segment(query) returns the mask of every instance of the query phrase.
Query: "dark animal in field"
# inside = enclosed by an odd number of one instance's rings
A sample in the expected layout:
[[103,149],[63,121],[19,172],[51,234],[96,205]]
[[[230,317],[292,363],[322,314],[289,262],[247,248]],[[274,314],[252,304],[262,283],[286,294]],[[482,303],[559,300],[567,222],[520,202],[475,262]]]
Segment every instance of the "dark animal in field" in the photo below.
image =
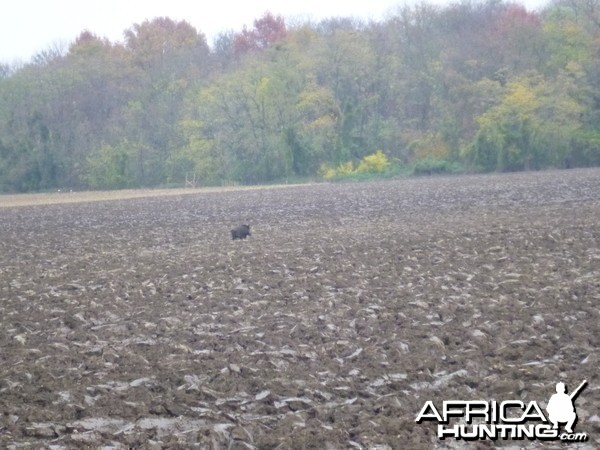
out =
[[231,230],[232,240],[239,239],[245,239],[246,237],[251,235],[250,228],[250,226],[248,225],[243,224],[236,227]]

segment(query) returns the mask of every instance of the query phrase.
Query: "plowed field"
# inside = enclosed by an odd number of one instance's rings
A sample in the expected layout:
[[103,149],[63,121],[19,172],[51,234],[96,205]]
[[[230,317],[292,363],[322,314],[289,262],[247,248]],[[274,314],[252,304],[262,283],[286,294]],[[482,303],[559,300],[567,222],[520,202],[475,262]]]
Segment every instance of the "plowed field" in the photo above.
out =
[[[499,445],[561,446],[547,443],[438,440],[434,422],[414,423],[426,400],[535,400],[545,405],[559,380],[572,389],[586,378],[589,386],[577,397],[578,432],[586,432],[590,440],[580,448],[600,447],[600,170],[572,170],[521,174],[427,178],[348,184],[326,184],[76,203],[0,208],[0,448],[77,448],[81,447],[146,448],[316,449],[359,448],[399,449],[440,448],[486,448]],[[231,241],[230,227],[249,222],[253,234],[246,240]]]

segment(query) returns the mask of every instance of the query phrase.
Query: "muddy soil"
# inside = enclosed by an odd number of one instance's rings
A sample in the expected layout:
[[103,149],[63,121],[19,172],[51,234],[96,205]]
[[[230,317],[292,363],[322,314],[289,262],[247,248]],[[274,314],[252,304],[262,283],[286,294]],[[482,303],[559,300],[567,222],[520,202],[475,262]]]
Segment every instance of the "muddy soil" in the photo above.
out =
[[[579,419],[575,431],[588,433],[588,442],[570,448],[600,447],[600,169],[499,175],[428,178],[349,184],[330,184],[234,192],[210,192],[187,195],[87,203],[15,207],[0,209],[0,448],[81,448],[107,446],[112,448],[347,449],[490,448],[496,446],[561,448],[560,444],[525,441],[475,442],[437,439],[435,423],[414,421],[427,399],[440,405],[444,399],[537,401],[544,406],[560,380],[573,390],[585,378],[589,385],[575,400]],[[249,222],[253,236],[232,242],[230,228]]]

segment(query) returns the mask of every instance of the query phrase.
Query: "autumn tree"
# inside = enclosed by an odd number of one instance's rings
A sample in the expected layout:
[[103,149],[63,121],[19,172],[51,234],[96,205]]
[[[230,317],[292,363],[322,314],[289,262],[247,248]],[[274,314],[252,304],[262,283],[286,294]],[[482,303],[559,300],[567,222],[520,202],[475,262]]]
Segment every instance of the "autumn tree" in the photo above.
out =
[[85,30],[68,46],[53,45],[39,52],[30,62],[19,65],[0,64],[0,190],[42,190],[63,187],[96,187],[109,188],[182,184],[188,171],[196,171],[201,183],[252,183],[317,175],[321,166],[357,168],[362,160],[380,149],[393,163],[419,166],[423,171],[466,164],[473,170],[515,170],[600,164],[600,31],[597,0],[556,0],[540,11],[528,11],[524,6],[501,0],[488,0],[439,6],[424,4],[400,7],[381,21],[366,22],[342,17],[288,26],[282,17],[266,13],[249,28],[220,34],[210,49],[203,34],[186,22],[157,17],[126,29],[124,43],[114,43]]
[[285,22],[282,16],[275,16],[268,12],[260,18],[254,21],[254,27],[251,29],[244,28],[241,32],[234,35],[233,40],[233,47],[236,54],[243,54],[251,51],[264,50],[272,44],[286,37],[287,32]]
[[509,4],[494,20],[491,38],[494,44],[493,49],[498,57],[501,65],[511,74],[516,74],[528,70],[539,68],[547,58],[546,43],[544,39],[541,19],[537,13],[528,11],[524,6],[516,4]]
[[125,33],[125,46],[132,53],[134,62],[146,70],[155,69],[179,73],[195,66],[205,63],[209,52],[205,37],[186,21],[175,21],[165,16],[131,26]]
[[188,23],[184,21],[179,22],[163,17],[137,24],[125,32],[125,46],[132,58],[132,62],[140,71],[141,88],[139,94],[123,109],[123,138],[132,153],[130,160],[133,167],[132,173],[137,185],[155,185],[164,181],[168,176],[166,165],[173,151],[180,143],[179,131],[177,125],[181,117],[186,94],[191,88],[195,88],[207,75],[210,68],[210,52],[204,36]]
[[538,75],[532,75],[511,81],[507,86],[505,93],[500,104],[491,108],[478,118],[480,129],[472,146],[468,148],[467,156],[475,164],[485,170],[511,170],[538,169],[550,167],[565,167],[575,163],[572,152],[573,144],[582,126],[580,119],[584,107],[579,98],[577,84],[566,74],[557,80],[547,80]]

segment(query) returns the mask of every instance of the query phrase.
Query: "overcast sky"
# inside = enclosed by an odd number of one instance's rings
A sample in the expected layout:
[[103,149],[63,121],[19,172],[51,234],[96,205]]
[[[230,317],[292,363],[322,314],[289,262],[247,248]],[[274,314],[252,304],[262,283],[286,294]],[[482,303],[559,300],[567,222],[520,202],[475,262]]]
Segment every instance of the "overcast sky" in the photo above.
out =
[[[338,2],[322,0],[212,0],[206,2],[198,0],[5,0],[0,10],[0,62],[11,63],[19,61],[26,62],[36,53],[57,44],[68,45],[85,29],[114,42],[122,40],[124,31],[133,25],[155,17],[166,16],[176,20],[185,20],[206,35],[209,45],[218,33],[227,30],[241,30],[244,25],[251,27],[254,20],[268,11],[285,17],[288,23],[294,19],[310,19],[317,20],[329,17],[357,17],[365,19],[380,19],[396,9],[399,5],[416,2],[418,0],[342,0]],[[547,0],[516,0],[530,9],[534,9],[546,4]],[[424,0],[431,4],[444,4],[453,2],[453,0]]]

